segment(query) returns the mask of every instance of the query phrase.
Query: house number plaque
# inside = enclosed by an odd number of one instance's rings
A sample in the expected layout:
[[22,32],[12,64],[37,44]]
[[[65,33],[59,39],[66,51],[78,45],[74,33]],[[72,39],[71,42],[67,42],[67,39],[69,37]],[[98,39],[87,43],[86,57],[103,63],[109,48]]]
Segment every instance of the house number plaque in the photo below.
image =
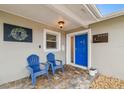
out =
[[108,33],[103,33],[101,34],[93,35],[93,43],[103,43],[108,42]]

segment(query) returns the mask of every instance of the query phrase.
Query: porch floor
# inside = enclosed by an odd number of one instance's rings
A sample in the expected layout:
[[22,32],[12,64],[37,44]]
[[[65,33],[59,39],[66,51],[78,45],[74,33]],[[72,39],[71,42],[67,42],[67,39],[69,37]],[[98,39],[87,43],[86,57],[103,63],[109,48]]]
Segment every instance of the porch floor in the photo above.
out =
[[[102,75],[97,75],[93,77],[92,77],[89,75],[87,70],[85,70],[68,65],[66,65],[64,66],[65,72],[63,73],[62,74],[61,70],[58,70],[54,76],[51,75],[53,74],[49,74],[50,78],[50,80],[48,80],[46,76],[41,76],[37,78],[37,82],[35,88],[38,89],[86,89],[91,88],[95,89],[93,88],[100,89],[98,88],[103,89],[116,89],[114,88],[119,89],[117,88],[122,89],[124,89],[124,80],[120,80],[116,78],[106,76]],[[0,84],[0,89],[29,89],[33,88],[31,83],[31,79],[28,77],[15,81],[11,82],[1,85]]]
[[[50,79],[49,81],[46,76],[41,76],[37,78],[37,82],[35,88],[40,89],[59,89],[57,88],[66,89],[74,89],[72,88],[76,89],[75,88],[81,89],[79,88],[85,89],[89,88],[91,83],[94,78],[95,77],[92,77],[88,75],[88,71],[87,70],[83,70],[79,68],[74,67],[69,65],[65,65],[64,67],[65,71],[66,72],[62,73],[61,70],[58,70],[54,76],[53,76],[50,74],[49,73]],[[1,85],[0,88],[5,89],[9,88],[14,89],[31,89],[32,87],[31,83],[31,79],[28,77],[15,81]]]

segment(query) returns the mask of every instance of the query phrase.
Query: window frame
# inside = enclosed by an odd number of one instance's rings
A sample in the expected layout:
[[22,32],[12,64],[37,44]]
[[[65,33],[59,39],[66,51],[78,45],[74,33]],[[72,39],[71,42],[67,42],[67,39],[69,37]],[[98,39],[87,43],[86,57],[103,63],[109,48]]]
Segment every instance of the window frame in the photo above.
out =
[[[60,51],[61,41],[61,33],[59,32],[54,31],[46,29],[44,29],[44,34],[43,35],[44,39],[43,37],[44,44],[43,42],[44,50],[47,51]],[[47,48],[47,37],[46,39],[47,34],[54,35],[56,35],[56,49],[52,48]]]

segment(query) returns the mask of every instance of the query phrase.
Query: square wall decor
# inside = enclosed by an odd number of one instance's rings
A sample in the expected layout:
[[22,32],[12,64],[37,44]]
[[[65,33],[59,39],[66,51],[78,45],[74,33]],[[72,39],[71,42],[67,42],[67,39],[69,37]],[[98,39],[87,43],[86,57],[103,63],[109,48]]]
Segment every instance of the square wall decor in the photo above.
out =
[[27,28],[19,26],[9,24],[5,23],[3,24],[4,26],[4,41],[17,42],[32,42],[32,29]]

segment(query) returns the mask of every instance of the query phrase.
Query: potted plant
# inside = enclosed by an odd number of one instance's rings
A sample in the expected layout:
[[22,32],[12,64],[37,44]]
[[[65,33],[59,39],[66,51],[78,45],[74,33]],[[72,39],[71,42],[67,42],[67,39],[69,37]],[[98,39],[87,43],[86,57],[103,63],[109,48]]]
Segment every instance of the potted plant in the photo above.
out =
[[89,73],[91,76],[95,76],[97,72],[97,69],[95,68],[91,68],[89,69]]

